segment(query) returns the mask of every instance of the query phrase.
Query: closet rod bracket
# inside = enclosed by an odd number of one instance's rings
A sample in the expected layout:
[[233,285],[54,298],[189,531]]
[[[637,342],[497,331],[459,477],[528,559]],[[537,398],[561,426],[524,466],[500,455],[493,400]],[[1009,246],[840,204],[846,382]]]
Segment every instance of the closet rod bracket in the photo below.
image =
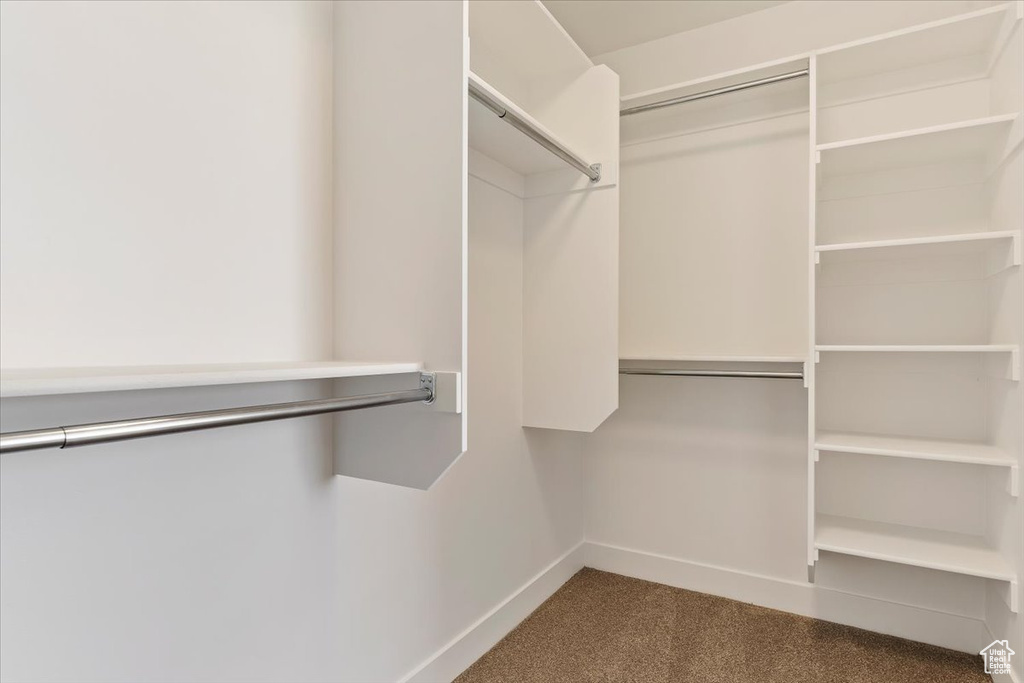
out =
[[429,391],[429,397],[421,402],[425,404],[430,405],[434,403],[437,397],[436,392],[436,374],[432,372],[421,372],[419,378],[420,388]]

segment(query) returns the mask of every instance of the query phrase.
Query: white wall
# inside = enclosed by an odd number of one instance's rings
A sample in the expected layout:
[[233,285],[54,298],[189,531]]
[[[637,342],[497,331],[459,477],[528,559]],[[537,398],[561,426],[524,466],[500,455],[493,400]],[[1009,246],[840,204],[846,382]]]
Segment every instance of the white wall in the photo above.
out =
[[330,115],[330,6],[325,4],[231,3],[4,2],[2,12],[0,157],[0,255],[2,325],[0,349],[5,367],[171,364],[324,359],[331,348],[330,191]]
[[[421,491],[332,475],[330,418],[310,418],[58,452],[6,454],[0,462],[0,676],[5,681],[95,680],[100,681],[384,681],[402,678],[583,538],[582,458],[579,439],[553,432],[524,433],[519,424],[522,283],[521,228],[516,201],[486,186],[475,193],[473,212],[505,218],[475,223],[471,248],[470,344],[471,448],[431,490]],[[258,299],[259,319],[221,313],[214,325],[200,305],[182,306],[183,333],[212,337],[201,349],[218,360],[296,358],[329,350],[330,316],[308,327],[276,314],[330,298],[318,266],[330,254],[311,240],[329,221],[329,194],[294,198],[290,219],[262,222],[255,240],[235,212],[263,220],[262,209],[301,186],[328,187],[330,170],[316,150],[329,150],[330,91],[296,101],[296,88],[329,88],[329,6],[302,3],[30,4],[2,3],[4,163],[3,245],[25,243],[51,216],[79,219],[47,222],[53,241],[86,230],[78,252],[93,244],[122,245],[107,274],[119,286],[138,248],[168,239],[177,225],[195,248],[175,254],[175,287],[214,273],[223,281],[304,273],[278,302]],[[332,384],[311,382],[3,400],[2,430],[327,395]],[[83,215],[57,195],[7,214],[8,191],[53,128],[62,130],[64,190],[77,186],[100,213]],[[158,361],[180,347],[158,337],[158,317],[128,315],[123,337],[98,342],[79,362],[137,362],[152,331]],[[227,201],[181,196],[120,157],[97,169],[102,150],[127,152],[151,146],[138,157],[186,183],[195,173],[208,174],[195,191],[244,175],[247,185]],[[193,212],[192,221],[146,222],[147,232],[126,241],[123,223],[95,220],[123,200],[114,172],[129,180],[140,217]],[[95,129],[73,126],[83,108],[101,120],[106,107],[137,99],[134,124],[104,126],[101,145],[89,144]],[[46,290],[68,294],[91,287],[93,280],[47,270]],[[257,140],[274,140],[279,170],[263,173],[249,167],[266,147],[252,148]],[[3,268],[5,294],[42,255],[19,251],[24,268]],[[204,130],[204,142],[172,154],[159,138],[188,139],[189,126]],[[233,244],[208,271],[191,260],[214,257],[196,245]],[[48,73],[53,93],[43,100],[27,96],[37,73]],[[272,116],[278,107],[299,109],[325,126],[303,126],[305,118]],[[64,326],[50,348],[72,349],[77,331]],[[188,107],[159,106],[169,82]],[[16,122],[23,139],[8,156],[8,122]],[[310,247],[300,254],[280,246],[292,239]],[[67,82],[95,74],[93,90]],[[217,162],[194,163],[201,147]]]

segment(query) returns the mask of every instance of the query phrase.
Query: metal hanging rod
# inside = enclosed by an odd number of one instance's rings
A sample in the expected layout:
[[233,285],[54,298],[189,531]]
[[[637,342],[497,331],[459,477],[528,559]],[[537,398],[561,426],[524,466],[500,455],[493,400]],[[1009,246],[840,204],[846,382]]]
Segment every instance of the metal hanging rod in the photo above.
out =
[[803,77],[809,75],[809,69],[805,68],[800,70],[713,89],[657,102],[632,107],[620,110],[620,116],[627,116],[726,94]]
[[51,448],[65,448],[238,425],[416,402],[431,403],[435,397],[435,377],[433,373],[420,373],[420,388],[415,389],[339,398],[322,399],[213,410],[200,412],[16,432],[0,433],[0,453],[4,453]]
[[668,369],[620,368],[619,374],[630,375],[675,376],[719,377],[732,378],[755,378],[778,379],[803,379],[803,373],[799,371],[789,372],[767,371],[742,371],[720,370],[702,370]]
[[508,109],[477,83],[470,79],[468,83],[469,94],[505,121],[572,166],[590,178],[591,182],[598,182],[601,177],[601,164],[590,164],[534,126],[534,124],[520,117],[513,111]]

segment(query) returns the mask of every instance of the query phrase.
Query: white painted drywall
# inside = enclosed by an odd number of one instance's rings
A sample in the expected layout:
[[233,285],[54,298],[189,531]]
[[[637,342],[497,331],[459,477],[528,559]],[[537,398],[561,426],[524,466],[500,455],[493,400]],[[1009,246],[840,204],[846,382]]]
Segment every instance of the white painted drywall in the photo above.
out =
[[[554,432],[523,433],[519,414],[522,292],[520,202],[486,185],[474,190],[476,221],[472,244],[470,394],[474,396],[469,452],[428,492],[333,476],[329,418],[311,418],[59,452],[5,455],[0,466],[0,676],[4,681],[394,681],[410,672],[583,538],[582,457],[578,438]],[[158,264],[167,302],[193,315],[178,334],[206,334],[197,357],[296,358],[330,349],[330,315],[317,303],[315,326],[277,317],[278,306],[295,314],[331,291],[318,268],[331,250],[319,241],[329,215],[329,195],[294,197],[303,187],[329,188],[330,85],[329,6],[302,3],[4,4],[0,25],[4,67],[4,246],[30,242],[42,224],[58,238],[89,229],[75,245],[86,256],[103,242],[120,254],[99,264],[111,282],[122,283],[135,245],[169,240],[179,232],[189,245],[172,264]],[[332,384],[311,382],[3,400],[2,430],[329,395]],[[62,190],[83,183],[99,214],[80,214],[57,193],[17,211],[21,220],[8,222],[7,188],[54,129],[62,131],[63,173],[75,172]],[[162,360],[184,342],[160,337],[161,319],[128,312],[122,338],[94,340],[78,362]],[[215,325],[191,295],[191,279],[249,283],[259,319],[220,312]],[[148,232],[125,242],[127,224],[100,220],[117,202],[115,171],[131,182],[132,201]],[[170,192],[164,177],[132,172],[131,160],[109,159],[93,170],[104,149],[128,154],[135,145],[140,160],[159,166],[194,192],[209,192],[209,204]],[[82,331],[63,326],[51,345],[35,350],[11,338],[26,364],[72,346]],[[85,272],[54,269],[39,292],[89,290]],[[41,69],[51,90],[45,99],[8,97],[8,73],[20,74],[34,90]],[[19,268],[3,272],[20,282],[47,254],[18,250]],[[288,293],[267,299],[256,277],[276,278],[294,276]],[[114,110],[115,126],[102,120],[111,103],[137,106],[131,126]],[[215,259],[199,245],[231,243],[207,270],[184,258]],[[292,216],[262,214],[283,195],[294,200]],[[224,222],[240,202],[257,227]],[[234,183],[237,175],[246,181],[223,198],[214,183]],[[268,139],[274,141],[275,170],[262,165]],[[140,345],[132,324],[152,333],[153,348]],[[8,120],[28,142],[14,142],[8,158]],[[191,125],[204,144],[168,130]],[[170,83],[183,106],[171,106],[162,95]],[[95,118],[78,128],[83,109]]]
[[331,37],[329,5],[314,3],[133,3],[3,3],[0,57],[0,195],[0,308],[3,314],[0,349],[5,367],[33,367],[323,360],[331,351],[330,173]]

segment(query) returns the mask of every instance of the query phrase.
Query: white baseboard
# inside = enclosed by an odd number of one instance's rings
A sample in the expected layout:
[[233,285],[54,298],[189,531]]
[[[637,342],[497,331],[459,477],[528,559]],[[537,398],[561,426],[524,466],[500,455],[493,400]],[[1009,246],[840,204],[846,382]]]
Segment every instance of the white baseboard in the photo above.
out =
[[[1013,669],[1009,674],[992,674],[991,677],[994,683],[1020,683],[1022,682]],[[986,630],[989,642],[997,640],[997,637],[993,635],[986,625]],[[1018,654],[1013,657],[1019,657],[1022,655]]]
[[[811,584],[785,580],[594,542],[581,542],[559,558],[400,680],[400,683],[435,683],[451,681],[498,642],[584,566],[834,622],[975,654],[993,639],[984,622],[980,620],[818,587]],[[1022,683],[1015,678],[1000,677],[995,683]]]
[[588,541],[584,546],[584,564],[588,567],[686,589],[725,597],[740,601],[975,654],[992,640],[984,622],[977,619],[818,587],[812,584],[747,573],[721,567],[690,562],[676,558]]
[[1020,681],[1016,675],[1012,672],[1009,674],[991,674],[991,676],[993,683],[1020,683]]
[[583,541],[556,560],[412,671],[401,679],[399,683],[435,683],[451,681],[477,660],[528,616],[583,567]]

